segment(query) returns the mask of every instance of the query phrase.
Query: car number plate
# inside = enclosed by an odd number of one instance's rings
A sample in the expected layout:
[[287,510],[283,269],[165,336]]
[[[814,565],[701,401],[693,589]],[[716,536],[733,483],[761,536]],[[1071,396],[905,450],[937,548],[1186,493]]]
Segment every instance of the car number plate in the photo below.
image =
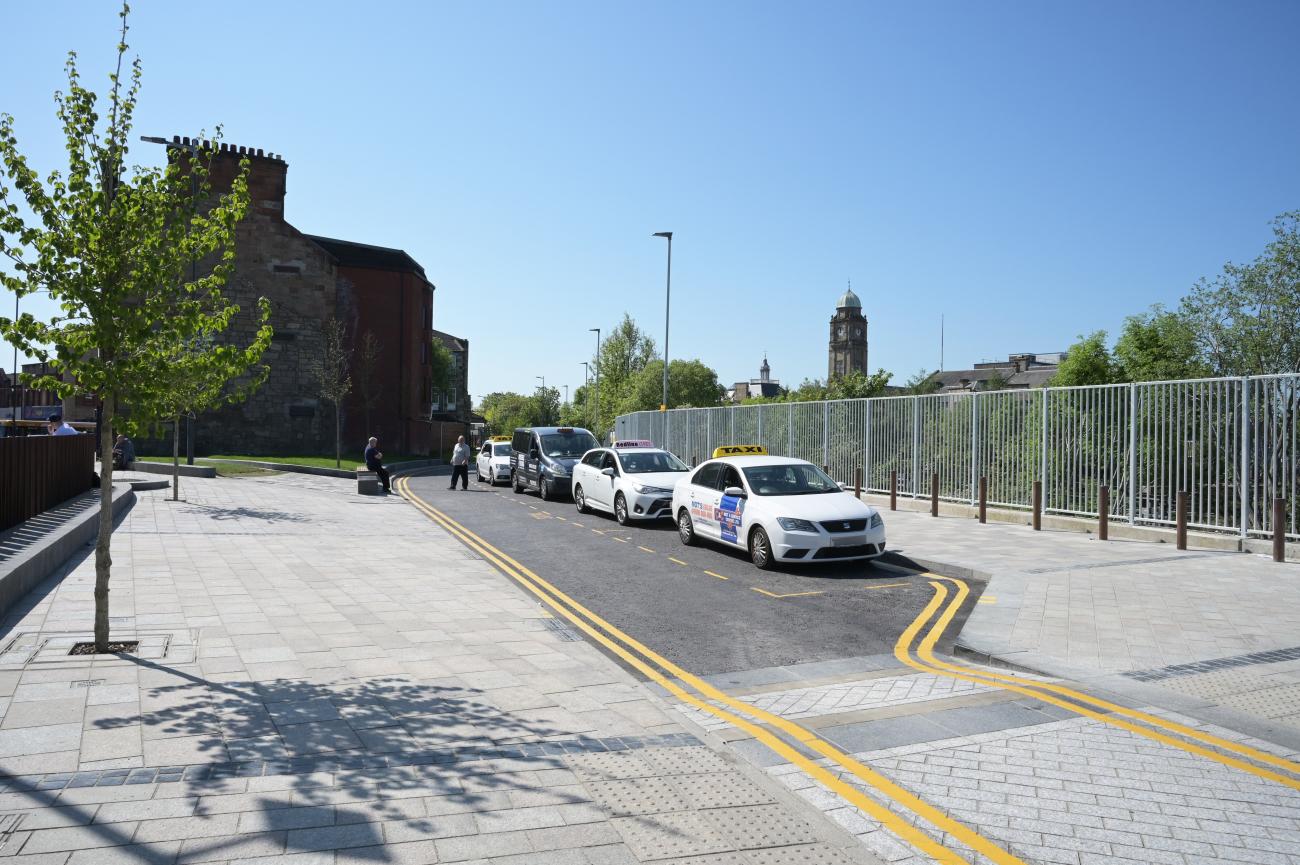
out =
[[844,547],[865,545],[866,541],[865,536],[861,535],[854,535],[850,536],[832,536],[831,541],[831,545],[837,547]]

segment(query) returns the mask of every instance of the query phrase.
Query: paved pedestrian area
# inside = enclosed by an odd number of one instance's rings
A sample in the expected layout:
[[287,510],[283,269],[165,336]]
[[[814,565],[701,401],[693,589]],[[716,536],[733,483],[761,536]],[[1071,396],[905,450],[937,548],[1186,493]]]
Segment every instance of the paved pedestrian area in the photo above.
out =
[[666,863],[704,854],[721,863],[871,862],[854,839],[752,766],[719,754],[651,692],[552,617],[542,607],[397,497],[357,497],[347,481],[301,476],[260,479],[186,479],[179,503],[164,490],[143,493],[115,533],[110,619],[114,639],[140,641],[132,656],[87,659],[66,654],[71,643],[91,636],[93,561],[89,556],[41,587],[5,619],[0,661],[0,856],[25,865],[203,862],[308,865],[365,862]]

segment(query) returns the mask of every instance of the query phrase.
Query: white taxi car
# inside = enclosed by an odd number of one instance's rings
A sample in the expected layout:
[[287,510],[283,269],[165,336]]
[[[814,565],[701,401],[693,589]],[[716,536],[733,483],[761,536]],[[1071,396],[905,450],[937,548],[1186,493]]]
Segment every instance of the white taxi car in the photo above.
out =
[[623,526],[630,520],[672,517],[672,494],[677,483],[688,475],[689,467],[670,452],[654,447],[652,442],[643,440],[616,441],[613,447],[590,449],[573,469],[573,498],[579,514],[593,509],[613,513],[618,523]]
[[703,538],[748,550],[752,562],[762,570],[780,563],[792,563],[872,559],[884,553],[885,527],[880,513],[843,489],[819,467],[804,460],[771,456],[759,445],[717,447],[712,457],[674,488],[672,509],[681,542],[691,546]]
[[509,484],[511,476],[511,436],[491,436],[479,449],[476,461],[477,479],[481,482],[485,480],[495,487],[498,481]]

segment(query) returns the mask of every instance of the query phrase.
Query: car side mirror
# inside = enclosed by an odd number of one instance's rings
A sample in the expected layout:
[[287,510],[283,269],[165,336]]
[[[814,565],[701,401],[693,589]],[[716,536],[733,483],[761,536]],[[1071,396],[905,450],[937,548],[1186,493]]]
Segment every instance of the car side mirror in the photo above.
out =
[[534,459],[539,458],[539,452],[535,449],[529,450],[529,458]]
[[601,473],[602,475],[610,477],[615,477],[616,473],[612,467],[608,467],[603,469]]
[[724,491],[724,496],[735,498],[746,498],[747,494],[742,487],[727,487]]

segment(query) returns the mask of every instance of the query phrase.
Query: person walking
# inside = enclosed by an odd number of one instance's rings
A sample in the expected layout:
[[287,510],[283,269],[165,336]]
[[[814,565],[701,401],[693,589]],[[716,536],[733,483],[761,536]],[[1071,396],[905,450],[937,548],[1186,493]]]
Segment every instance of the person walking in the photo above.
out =
[[378,439],[370,436],[364,455],[367,469],[376,473],[385,493],[390,493],[390,477],[389,473],[382,464],[383,453],[378,450]]
[[470,455],[470,449],[465,442],[465,438],[462,434],[458,439],[453,451],[451,460],[452,468],[451,484],[448,489],[455,489],[457,478],[461,480],[463,490],[468,489],[468,463]]

